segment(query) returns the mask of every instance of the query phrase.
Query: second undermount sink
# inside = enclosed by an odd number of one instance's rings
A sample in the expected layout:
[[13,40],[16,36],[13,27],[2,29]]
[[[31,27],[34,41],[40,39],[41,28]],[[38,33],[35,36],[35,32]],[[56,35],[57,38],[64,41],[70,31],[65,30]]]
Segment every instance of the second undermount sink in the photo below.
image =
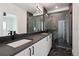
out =
[[48,35],[48,33],[40,33],[44,35]]
[[12,47],[15,48],[16,48],[22,45],[32,41],[32,40],[27,39],[23,39],[21,40],[10,43],[7,44],[7,45]]

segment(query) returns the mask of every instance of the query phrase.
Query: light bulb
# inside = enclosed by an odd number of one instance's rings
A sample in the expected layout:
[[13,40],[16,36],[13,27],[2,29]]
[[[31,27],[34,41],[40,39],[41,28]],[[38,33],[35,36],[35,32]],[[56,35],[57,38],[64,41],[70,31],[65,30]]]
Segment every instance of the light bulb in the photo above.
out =
[[58,7],[59,6],[55,6],[56,10]]

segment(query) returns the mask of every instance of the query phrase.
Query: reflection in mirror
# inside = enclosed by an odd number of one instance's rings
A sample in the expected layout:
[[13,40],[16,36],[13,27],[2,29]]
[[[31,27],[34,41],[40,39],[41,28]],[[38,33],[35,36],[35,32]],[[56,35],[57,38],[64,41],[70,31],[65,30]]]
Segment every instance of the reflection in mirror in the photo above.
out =
[[5,32],[6,28],[6,21],[3,21],[3,29]]
[[15,14],[7,13],[6,14],[4,17],[4,12],[3,15],[0,20],[0,36],[3,36],[14,35],[15,32],[17,32],[17,18]]
[[28,18],[28,23],[27,28],[28,26],[27,30],[28,28],[28,32],[34,32],[43,31],[43,16],[33,16],[29,15]]
[[32,31],[36,32],[39,31],[43,31],[43,21],[40,16],[36,18],[35,16],[36,19],[33,20],[36,20],[35,26],[32,28],[34,28],[36,29]]

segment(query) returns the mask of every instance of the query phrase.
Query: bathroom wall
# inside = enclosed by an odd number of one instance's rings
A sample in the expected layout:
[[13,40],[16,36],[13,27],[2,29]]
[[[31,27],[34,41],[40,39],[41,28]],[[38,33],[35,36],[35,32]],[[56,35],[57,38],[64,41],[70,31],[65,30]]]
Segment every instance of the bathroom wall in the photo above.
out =
[[72,44],[72,51],[73,55],[78,56],[79,56],[79,3],[73,3],[73,18],[72,23],[73,21],[72,26],[73,26],[72,29],[73,33],[72,31],[73,34],[72,39],[73,37]]

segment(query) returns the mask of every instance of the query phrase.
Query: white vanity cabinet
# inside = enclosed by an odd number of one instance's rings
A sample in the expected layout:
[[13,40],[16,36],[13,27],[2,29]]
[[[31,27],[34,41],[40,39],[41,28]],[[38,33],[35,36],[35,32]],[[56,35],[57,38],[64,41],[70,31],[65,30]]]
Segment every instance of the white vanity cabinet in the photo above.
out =
[[47,47],[46,48],[47,43],[46,39],[48,38],[46,37],[44,38],[38,42],[34,44],[34,53],[35,51],[34,56],[43,56],[47,55],[46,51]]
[[34,54],[32,55],[37,56],[47,56],[49,54],[50,50],[52,47],[52,34],[49,34],[49,35],[38,42],[33,45],[33,48]]
[[48,55],[50,50],[52,46],[52,34],[49,34],[49,35],[39,41],[31,46],[22,51],[15,55],[16,56],[47,56]]

